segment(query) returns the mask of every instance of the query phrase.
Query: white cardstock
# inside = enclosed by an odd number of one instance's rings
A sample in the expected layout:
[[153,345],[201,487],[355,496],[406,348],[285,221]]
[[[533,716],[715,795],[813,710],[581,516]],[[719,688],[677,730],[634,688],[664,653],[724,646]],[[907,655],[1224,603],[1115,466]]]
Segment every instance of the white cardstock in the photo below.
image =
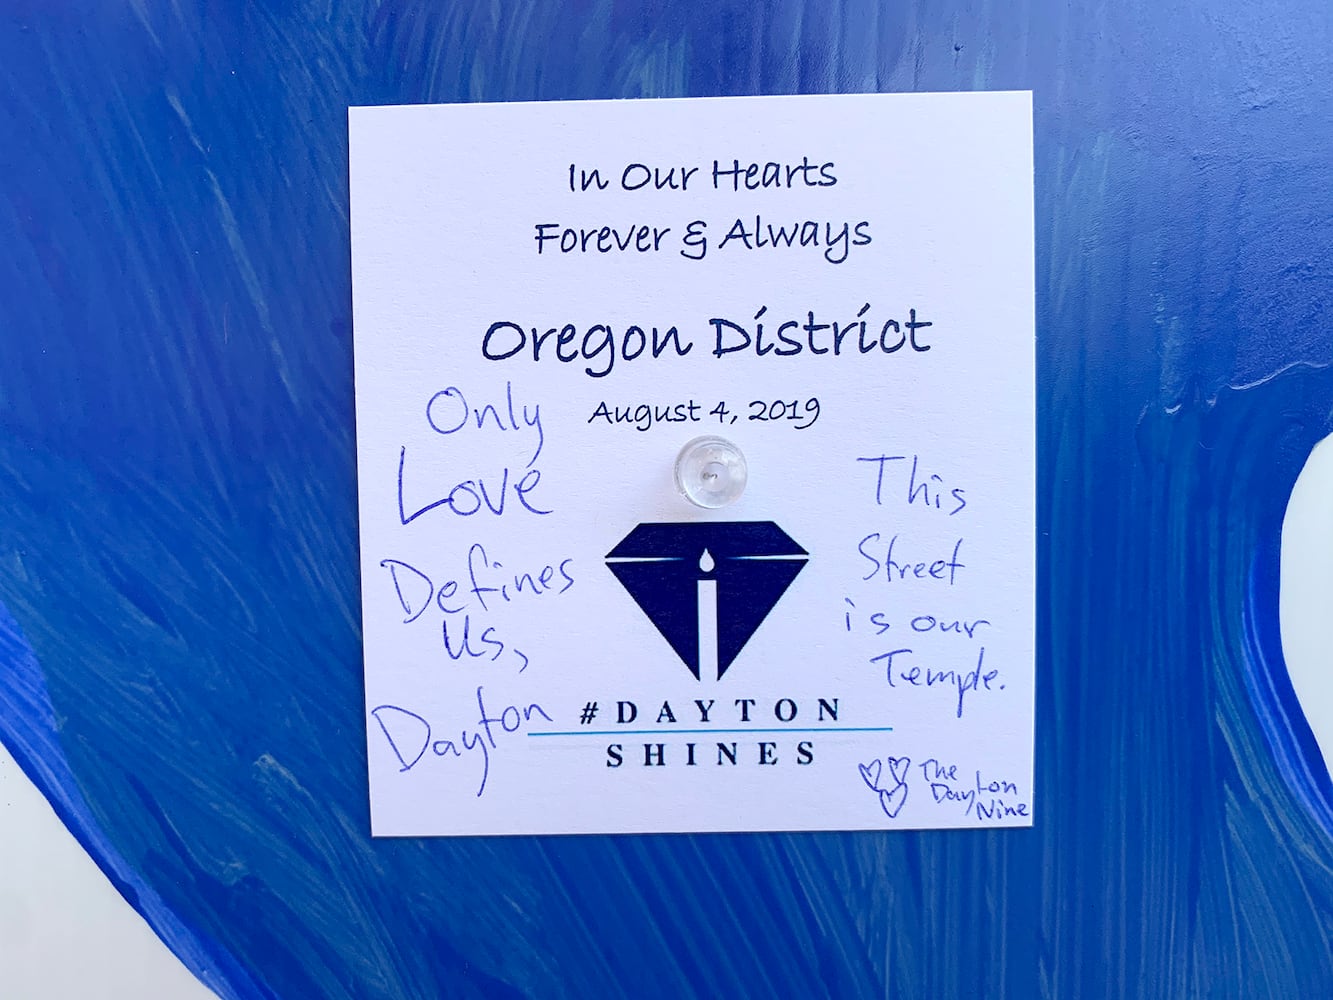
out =
[[[352,108],[349,113],[360,538],[370,801],[375,836],[842,830],[1030,826],[1033,814],[1035,478],[1033,173],[1030,93],[782,97]],[[749,484],[736,503],[710,511],[678,493],[672,471],[683,445],[704,434],[727,438],[746,456]]]

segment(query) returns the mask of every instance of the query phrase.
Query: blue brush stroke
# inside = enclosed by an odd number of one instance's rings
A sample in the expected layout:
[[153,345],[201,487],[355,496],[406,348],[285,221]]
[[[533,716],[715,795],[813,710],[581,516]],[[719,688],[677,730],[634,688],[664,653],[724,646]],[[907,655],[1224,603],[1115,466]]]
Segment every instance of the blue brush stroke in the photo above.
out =
[[274,997],[234,957],[166,905],[154,888],[122,858],[90,811],[60,746],[57,722],[47,694],[41,668],[8,610],[0,603],[0,672],[5,677],[0,689],[0,732],[4,745],[29,780],[42,790],[57,815],[124,898],[143,916],[186,966],[224,1000]]
[[[6,626],[0,734],[93,855],[177,953],[224,995],[245,997],[723,995],[964,997],[1325,996],[1333,985],[1333,849],[1328,782],[1291,694],[1275,637],[1274,553],[1289,487],[1333,410],[1330,327],[1333,227],[1326,196],[1333,131],[1333,25],[1317,0],[1165,9],[1153,3],[1012,5],[568,0],[501,3],[13,5],[0,14],[0,472],[0,594],[34,653]],[[369,841],[356,567],[345,109],[351,103],[1033,88],[1036,132],[1039,494],[1038,827],[1015,833]]]
[[1333,370],[1299,368],[1272,379],[1273,385],[1250,390],[1247,408],[1265,408],[1271,416],[1258,422],[1276,430],[1268,443],[1268,490],[1255,492],[1256,538],[1243,606],[1245,682],[1268,749],[1286,784],[1319,822],[1333,836],[1333,781],[1289,678],[1283,657],[1278,608],[1282,524],[1289,496],[1314,446],[1333,432]]

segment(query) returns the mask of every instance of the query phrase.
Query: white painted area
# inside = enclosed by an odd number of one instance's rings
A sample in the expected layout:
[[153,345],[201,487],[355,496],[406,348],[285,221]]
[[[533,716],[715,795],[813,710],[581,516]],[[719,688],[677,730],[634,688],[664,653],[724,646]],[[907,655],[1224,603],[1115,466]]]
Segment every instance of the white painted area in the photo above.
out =
[[1295,485],[1284,521],[1281,548],[1279,614],[1283,651],[1291,681],[1309,725],[1319,745],[1326,766],[1333,770],[1333,643],[1330,639],[1329,621],[1333,606],[1333,436],[1317,445]]
[[214,994],[195,979],[108,881],[7,752],[0,746],[0,907],[0,996],[8,1000],[58,1000],[77,997],[81,1000],[212,1000]]

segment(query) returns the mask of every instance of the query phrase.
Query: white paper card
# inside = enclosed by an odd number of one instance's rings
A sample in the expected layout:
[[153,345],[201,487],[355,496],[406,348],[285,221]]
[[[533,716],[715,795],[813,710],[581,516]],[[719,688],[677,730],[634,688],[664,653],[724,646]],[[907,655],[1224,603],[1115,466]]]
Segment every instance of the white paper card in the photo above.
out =
[[[1027,92],[351,108],[349,115],[358,459],[369,782],[375,836],[939,828],[1031,825],[1034,682],[1034,288],[1031,101]],[[683,445],[702,435],[722,436],[744,455],[749,476],[741,498],[719,510],[694,506],[678,492],[672,471]]]

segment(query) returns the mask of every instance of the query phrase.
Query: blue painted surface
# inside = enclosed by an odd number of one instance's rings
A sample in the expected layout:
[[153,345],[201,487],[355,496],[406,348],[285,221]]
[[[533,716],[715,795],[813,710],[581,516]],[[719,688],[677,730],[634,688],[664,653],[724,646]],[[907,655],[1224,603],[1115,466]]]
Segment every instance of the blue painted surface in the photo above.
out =
[[[1276,638],[1276,542],[1286,498],[1309,448],[1333,428],[1333,221],[1327,186],[1333,150],[1333,24],[1323,0],[1249,4],[1225,0],[1174,12],[1146,2],[1005,4],[567,2],[425,5],[15,4],[0,16],[0,605],[0,736],[106,870],[176,951],[226,997],[737,995],[957,997],[1316,996],[1333,993],[1333,793],[1286,679]],[[1030,88],[1036,93],[1040,585],[1036,828],[1023,832],[369,841],[358,619],[345,111],[350,103]]]

